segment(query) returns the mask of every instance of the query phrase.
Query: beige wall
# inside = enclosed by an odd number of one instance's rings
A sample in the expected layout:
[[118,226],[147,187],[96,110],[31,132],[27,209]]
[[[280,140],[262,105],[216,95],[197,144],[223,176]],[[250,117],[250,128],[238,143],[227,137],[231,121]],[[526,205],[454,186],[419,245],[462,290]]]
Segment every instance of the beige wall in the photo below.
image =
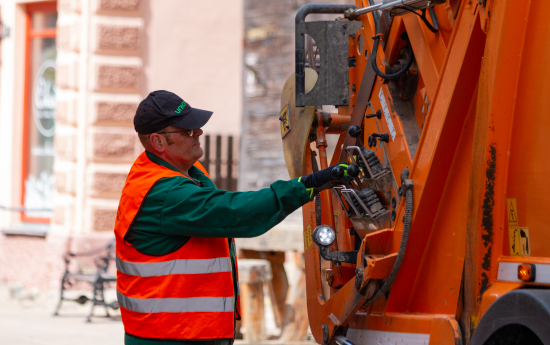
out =
[[148,0],[145,4],[147,8],[144,17],[145,22],[144,53],[143,59],[146,91],[164,89],[175,92],[194,107],[214,111],[214,115],[204,129],[206,133],[239,135],[241,131],[242,97],[242,83],[243,9],[242,0],[219,0],[206,2],[193,0]]
[[[181,0],[58,0],[57,49],[56,75],[57,95],[54,172],[56,180],[55,209],[47,238],[0,234],[0,282],[22,281],[27,285],[37,284],[43,288],[58,286],[62,263],[61,254],[69,247],[82,250],[91,249],[113,236],[113,226],[120,193],[131,164],[142,151],[133,127],[133,117],[138,103],[153,89],[173,90],[193,106],[214,111],[215,115],[204,129],[207,134],[240,136],[242,101],[242,43],[243,29],[242,0],[204,2]],[[18,0],[0,0],[2,22],[11,28],[11,35],[1,41],[0,88],[0,159],[5,165],[0,171],[0,206],[20,206],[21,194],[22,127],[25,43],[25,1]],[[0,230],[29,225],[20,223],[19,212],[0,211]],[[24,265],[18,266],[13,263],[25,261]],[[37,277],[37,272],[48,272]],[[25,254],[30,249],[34,255]]]
[[[88,233],[96,231],[109,231],[123,183],[132,162],[141,151],[133,130],[133,115],[138,102],[154,89],[167,89],[178,94],[193,106],[214,111],[214,116],[204,129],[207,134],[239,137],[241,132],[242,92],[243,1],[239,0],[209,2],[207,11],[203,2],[183,0],[58,0],[57,55],[56,157],[54,170],[56,177],[56,205],[52,228],[58,234]],[[8,169],[0,169],[0,205],[19,206],[21,198],[22,115],[24,68],[25,30],[24,0],[0,0],[3,23],[11,28],[11,35],[2,41],[0,104],[0,158],[10,163]],[[19,222],[19,213],[0,211],[0,228],[11,227]]]

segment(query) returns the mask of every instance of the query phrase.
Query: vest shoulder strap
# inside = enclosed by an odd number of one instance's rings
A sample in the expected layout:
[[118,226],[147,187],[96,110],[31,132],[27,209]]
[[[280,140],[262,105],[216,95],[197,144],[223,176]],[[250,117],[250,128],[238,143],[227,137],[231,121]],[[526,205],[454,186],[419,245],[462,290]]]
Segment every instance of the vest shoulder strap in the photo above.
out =
[[200,170],[209,178],[210,178],[209,174],[208,173],[204,167],[203,167],[201,163],[197,161],[194,165],[196,167]]

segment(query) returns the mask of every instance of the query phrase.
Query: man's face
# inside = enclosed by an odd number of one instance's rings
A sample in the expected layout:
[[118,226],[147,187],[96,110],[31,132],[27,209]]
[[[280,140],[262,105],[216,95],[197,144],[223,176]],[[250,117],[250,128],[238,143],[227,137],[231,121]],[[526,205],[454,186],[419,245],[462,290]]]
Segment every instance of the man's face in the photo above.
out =
[[199,138],[203,132],[201,129],[194,129],[192,136],[189,136],[188,131],[174,126],[170,126],[158,132],[160,133],[165,132],[174,132],[183,131],[178,133],[173,133],[159,134],[164,145],[166,157],[181,164],[193,164],[203,156],[204,151],[200,145]]

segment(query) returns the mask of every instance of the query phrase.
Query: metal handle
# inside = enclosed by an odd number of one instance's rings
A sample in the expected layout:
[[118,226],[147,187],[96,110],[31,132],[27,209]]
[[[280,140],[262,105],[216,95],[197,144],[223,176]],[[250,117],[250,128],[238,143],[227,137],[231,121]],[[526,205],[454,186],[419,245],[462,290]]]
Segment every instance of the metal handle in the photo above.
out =
[[[305,22],[306,16],[312,13],[335,14],[342,14],[347,10],[353,9],[357,8],[353,5],[310,4],[303,6],[298,10],[295,19],[296,30],[298,30],[299,24]],[[301,37],[295,37],[295,58],[296,86],[296,95],[300,95],[305,94],[305,36],[301,34]]]

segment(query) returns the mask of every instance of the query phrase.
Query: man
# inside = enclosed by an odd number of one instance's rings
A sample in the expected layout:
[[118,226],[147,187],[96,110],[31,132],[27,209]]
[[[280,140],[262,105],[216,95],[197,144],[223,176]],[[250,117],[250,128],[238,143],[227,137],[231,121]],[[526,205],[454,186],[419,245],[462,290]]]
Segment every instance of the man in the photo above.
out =
[[252,192],[230,192],[217,189],[202,166],[197,161],[203,154],[199,139],[203,128],[213,113],[193,108],[179,97],[169,91],[154,91],[139,104],[134,120],[134,125],[145,151],[135,161],[126,181],[119,205],[115,227],[118,278],[117,294],[125,330],[125,343],[129,345],[152,345],[169,343],[182,344],[231,344],[235,335],[235,320],[239,318],[238,279],[234,238],[258,236],[266,232],[295,210],[311,200],[314,194],[330,185],[332,178],[329,168],[291,181],[276,181],[268,188]]

